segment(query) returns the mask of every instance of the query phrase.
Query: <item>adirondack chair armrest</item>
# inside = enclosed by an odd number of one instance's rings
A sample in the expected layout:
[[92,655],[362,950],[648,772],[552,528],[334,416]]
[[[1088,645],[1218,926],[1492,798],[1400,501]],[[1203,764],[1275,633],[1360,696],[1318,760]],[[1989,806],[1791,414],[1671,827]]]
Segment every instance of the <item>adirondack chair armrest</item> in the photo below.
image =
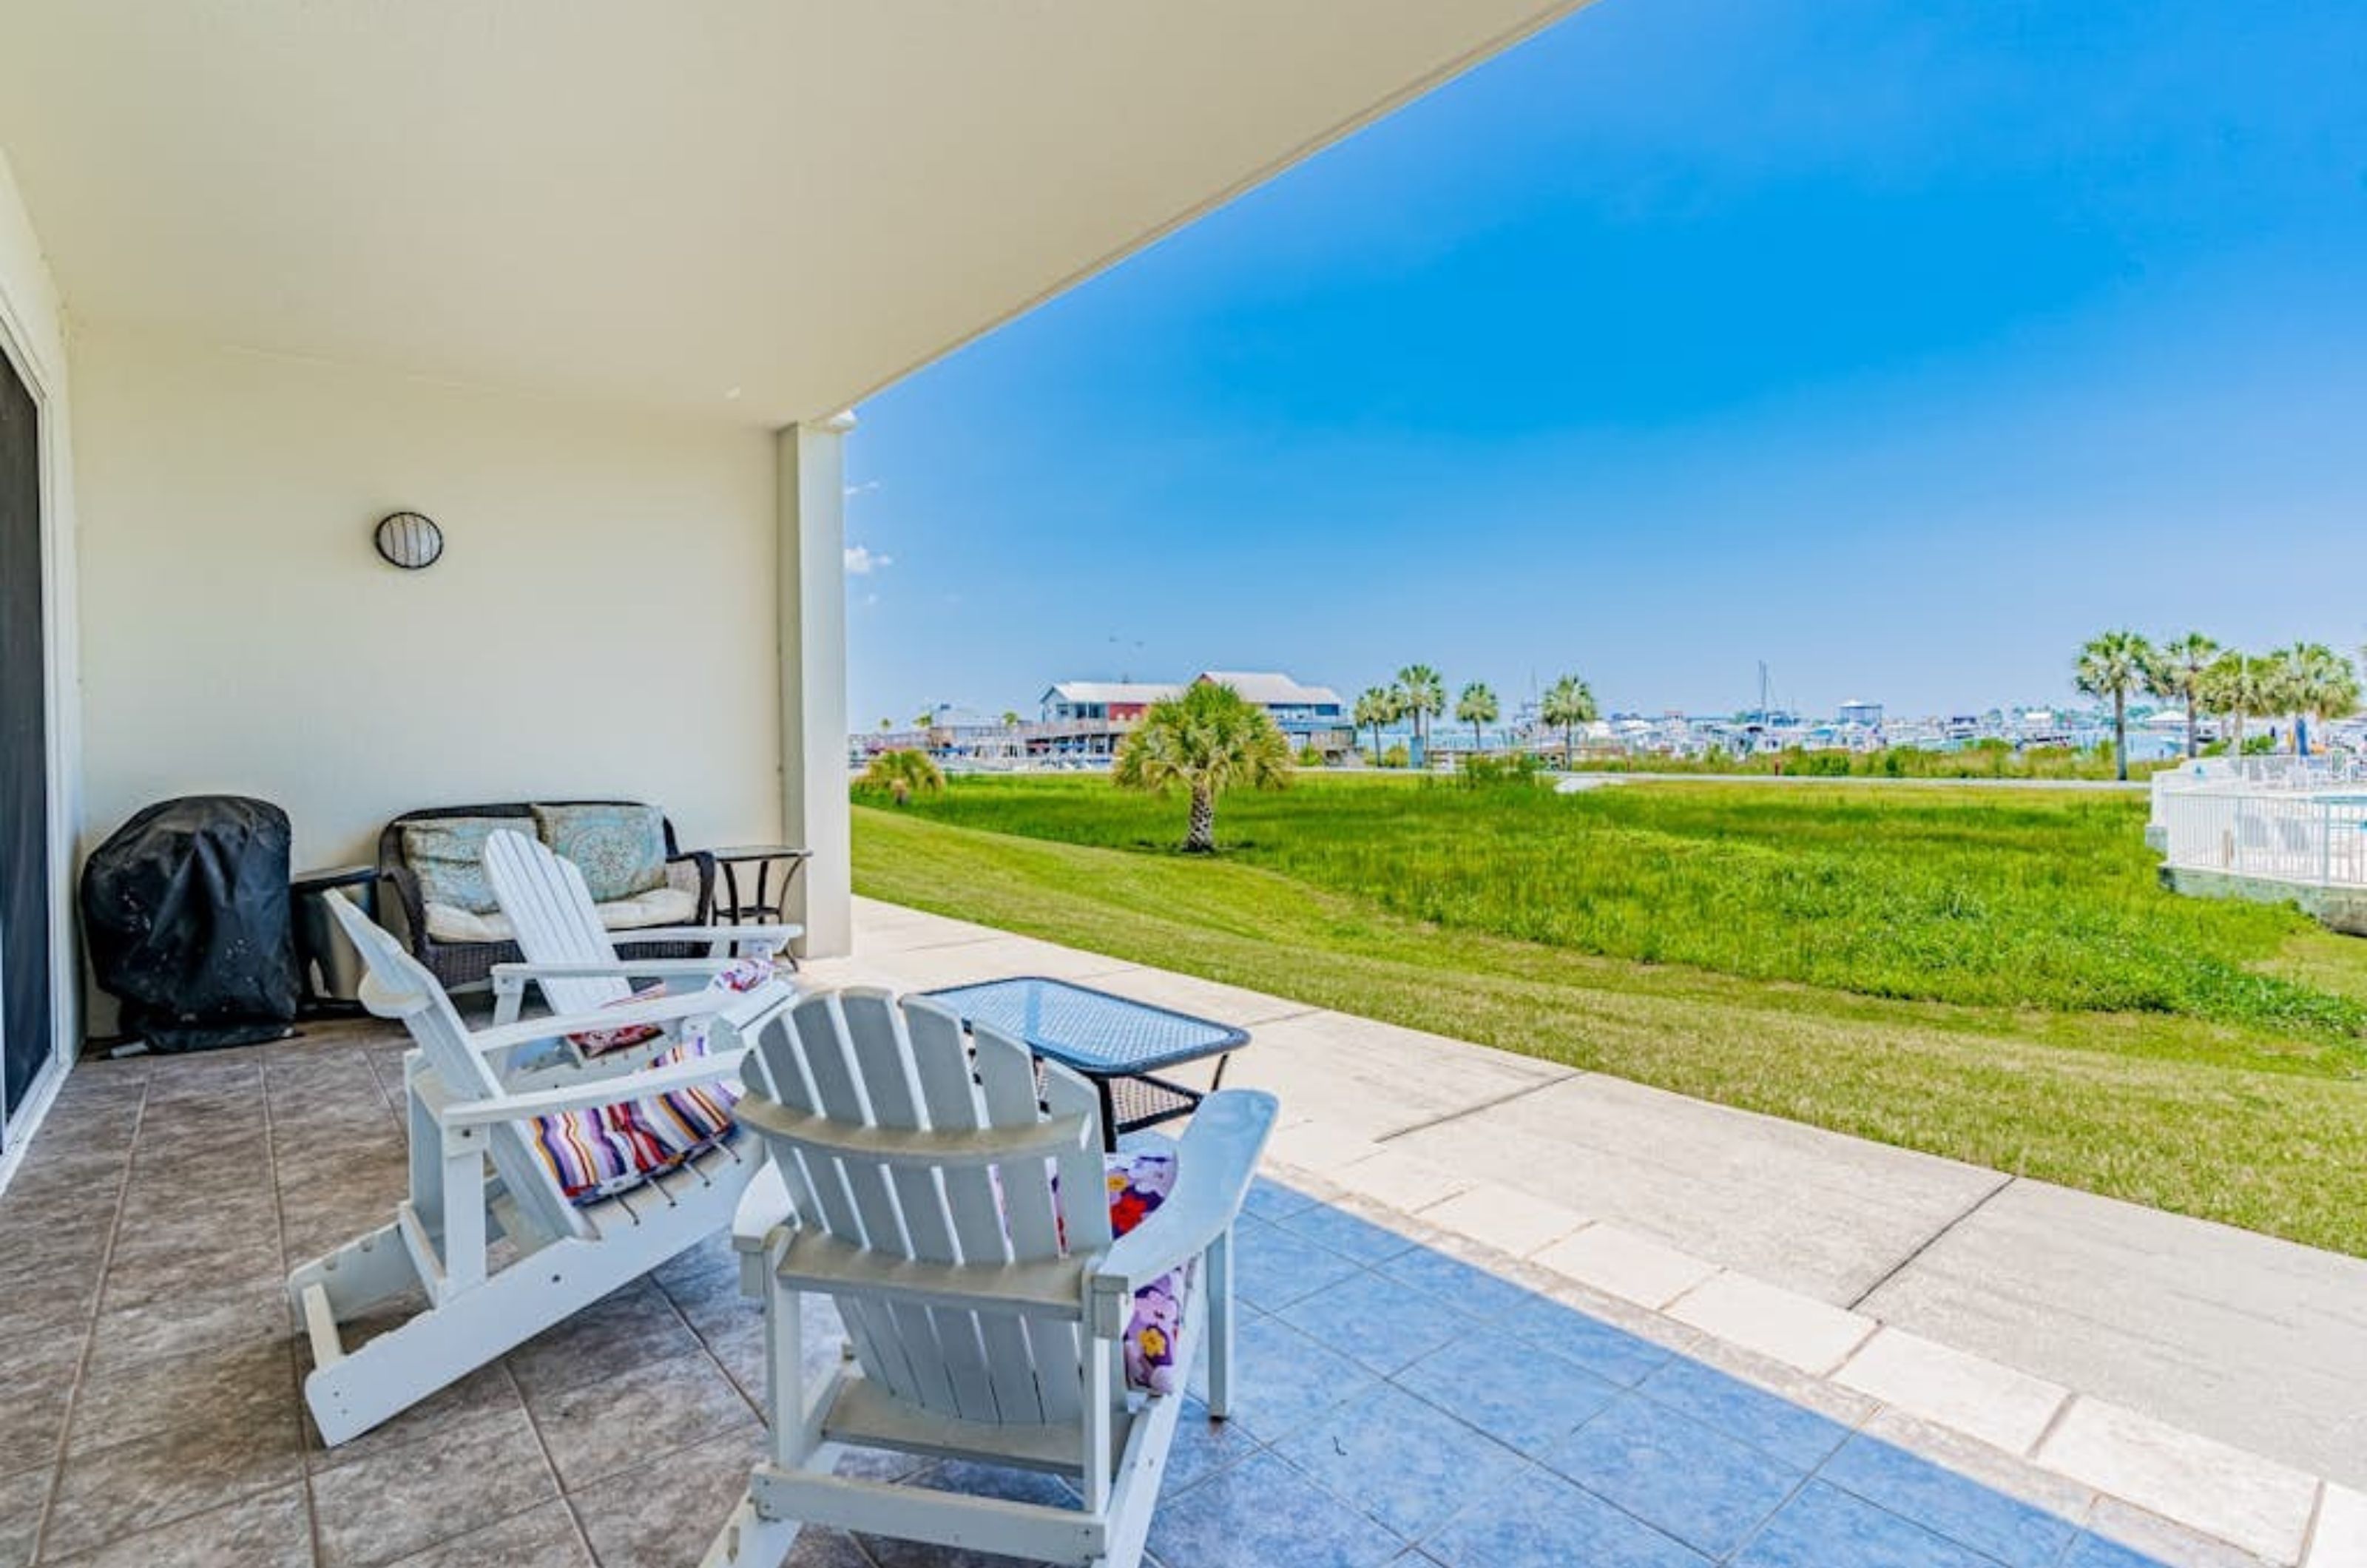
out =
[[742,1007],[753,998],[765,998],[769,1006],[787,998],[788,988],[773,983],[749,993],[719,993],[703,990],[633,1002],[567,1016],[548,1016],[477,1032],[467,1037],[470,1047],[481,1055],[490,1055],[584,1032],[618,1030],[642,1024],[663,1024],[697,1017],[722,1016],[741,1026],[745,1019],[761,1016],[767,1007]]
[[1253,1180],[1261,1155],[1279,1111],[1274,1096],[1257,1090],[1226,1090],[1208,1096],[1197,1108],[1177,1149],[1175,1184],[1157,1211],[1111,1247],[1087,1279],[1087,1310],[1095,1334],[1114,1339],[1125,1333],[1136,1292],[1171,1270],[1201,1255],[1233,1224]]
[[435,1112],[436,1122],[447,1131],[508,1122],[557,1112],[595,1109],[625,1100],[650,1098],[739,1075],[747,1053],[745,1048],[720,1052],[662,1067],[579,1082],[566,1087],[503,1095],[498,1098],[448,1103]]
[[805,933],[803,926],[792,923],[719,925],[616,929],[608,933],[613,945],[621,948],[636,944],[656,942],[764,942],[776,952]]
[[743,1259],[764,1258],[798,1217],[784,1178],[776,1165],[768,1160],[742,1194],[735,1211],[731,1227],[731,1247]]
[[496,964],[490,973],[497,989],[506,985],[522,990],[525,986],[548,979],[589,978],[614,976],[628,979],[692,977],[708,979],[731,966],[737,960],[711,958],[652,959],[638,960],[620,956],[618,962],[593,961],[557,963],[519,962]]

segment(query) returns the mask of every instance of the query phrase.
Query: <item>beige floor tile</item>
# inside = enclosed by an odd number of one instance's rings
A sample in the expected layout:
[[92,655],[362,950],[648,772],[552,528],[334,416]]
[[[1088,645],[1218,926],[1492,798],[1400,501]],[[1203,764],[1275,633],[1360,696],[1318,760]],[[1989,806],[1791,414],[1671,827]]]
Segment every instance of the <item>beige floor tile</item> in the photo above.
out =
[[617,1368],[661,1360],[697,1349],[697,1337],[671,1300],[652,1284],[644,1280],[621,1289],[524,1344],[507,1357],[512,1372],[530,1402],[609,1377]]
[[1379,1146],[1360,1133],[1326,1122],[1306,1120],[1280,1124],[1269,1138],[1265,1156],[1287,1180],[1294,1170],[1337,1180],[1334,1173],[1343,1166],[1376,1153]]
[[98,1314],[93,1334],[90,1362],[94,1373],[120,1365],[167,1356],[191,1356],[227,1351],[244,1346],[285,1341],[293,1334],[294,1323],[281,1282],[269,1280],[165,1297]]
[[1712,1276],[1715,1266],[1620,1226],[1597,1223],[1535,1254],[1535,1261],[1557,1272],[1622,1299],[1658,1310]]
[[283,1340],[258,1342],[233,1348],[194,1354],[173,1354],[94,1369],[84,1379],[74,1403],[67,1451],[76,1453],[157,1432],[205,1425],[223,1419],[266,1421],[291,1409],[295,1374],[290,1344]]
[[1876,1325],[1869,1319],[1810,1297],[1728,1271],[1720,1271],[1677,1300],[1669,1312],[1682,1322],[1808,1372],[1828,1373],[1872,1335]]
[[727,1431],[754,1431],[759,1424],[748,1401],[719,1364],[703,1350],[617,1371],[598,1382],[551,1395],[529,1395],[528,1406],[562,1483],[572,1492],[605,1477],[641,1469],[648,1454],[679,1448]]
[[1420,1217],[1444,1230],[1515,1257],[1528,1257],[1577,1230],[1591,1218],[1562,1205],[1495,1182],[1480,1180],[1456,1194],[1421,1209]]
[[136,1438],[119,1445],[70,1454],[63,1466],[44,1542],[45,1554],[63,1555],[102,1545],[301,1480],[302,1461],[297,1420],[292,1407],[266,1420],[240,1412],[198,1425]]
[[1874,1410],[1859,1428],[1867,1436],[1927,1458],[1990,1488],[2075,1522],[2085,1519],[2099,1499],[2093,1489],[2022,1456],[2005,1451],[1964,1432],[1886,1406]]
[[2367,1568],[2367,1493],[2330,1484],[2324,1489],[2305,1568]]
[[2278,1562],[2298,1562],[2316,1496],[2316,1482],[2302,1473],[2101,1400],[2083,1397],[2074,1402],[2035,1456],[2041,1462],[2090,1486]]
[[363,1568],[386,1563],[520,1513],[558,1495],[555,1482],[525,1411],[513,1408],[457,1424],[427,1441],[403,1443],[319,1473],[312,1483],[323,1568]]
[[302,1486],[289,1486],[242,1499],[225,1507],[190,1517],[62,1561],[61,1568],[311,1568],[313,1559],[310,1516]]
[[377,1427],[332,1450],[324,1449],[308,1413],[304,1421],[309,1465],[317,1473],[415,1443],[441,1440],[456,1430],[493,1416],[522,1414],[524,1403],[506,1367],[497,1363],[472,1371]]
[[595,1561],[587,1551],[580,1529],[564,1502],[549,1502],[399,1560],[396,1568],[586,1568]]
[[12,1457],[0,1461],[0,1469],[51,1464],[65,1428],[83,1359],[85,1337],[82,1333],[37,1329],[0,1341],[0,1397],[5,1397],[5,1446]]
[[31,1562],[45,1503],[52,1483],[52,1470],[46,1464],[0,1478],[0,1568],[24,1568]]
[[2089,1528],[2098,1535],[2136,1550],[2166,1568],[2291,1568],[2199,1531],[2164,1519],[2158,1515],[2110,1497],[2100,1497],[2088,1519]]
[[1331,1174],[1344,1188],[1397,1209],[1414,1213],[1465,1190],[1471,1184],[1467,1177],[1383,1146],[1376,1152],[1339,1168]]
[[2010,1453],[2028,1453],[2069,1394],[2062,1386],[1887,1325],[1861,1347],[1836,1376],[1839,1382],[1918,1416],[1963,1432]]
[[570,1496],[600,1563],[638,1568],[693,1568],[745,1491],[751,1467],[761,1455],[762,1437],[753,1432],[731,1432],[671,1453],[641,1473],[612,1476]]

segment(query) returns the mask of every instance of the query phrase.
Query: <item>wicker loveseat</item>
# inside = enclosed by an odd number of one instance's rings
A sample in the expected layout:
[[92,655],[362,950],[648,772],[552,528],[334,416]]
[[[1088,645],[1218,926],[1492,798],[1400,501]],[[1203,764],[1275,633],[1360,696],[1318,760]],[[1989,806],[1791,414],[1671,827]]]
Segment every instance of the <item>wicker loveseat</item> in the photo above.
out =
[[[392,819],[381,832],[378,849],[379,874],[401,906],[406,938],[413,954],[448,989],[487,982],[494,964],[519,962],[523,955],[515,941],[455,939],[434,931],[419,878],[405,860],[405,825],[443,819],[478,818],[519,818],[522,832],[536,834],[535,806],[638,806],[628,801],[547,801],[467,805],[415,810]],[[682,852],[671,819],[663,819],[667,886],[674,896],[648,918],[611,926],[616,941],[629,943],[630,925],[672,926],[708,924],[713,909],[714,859],[705,851]],[[633,957],[705,957],[711,950],[708,943],[663,942],[634,945]]]

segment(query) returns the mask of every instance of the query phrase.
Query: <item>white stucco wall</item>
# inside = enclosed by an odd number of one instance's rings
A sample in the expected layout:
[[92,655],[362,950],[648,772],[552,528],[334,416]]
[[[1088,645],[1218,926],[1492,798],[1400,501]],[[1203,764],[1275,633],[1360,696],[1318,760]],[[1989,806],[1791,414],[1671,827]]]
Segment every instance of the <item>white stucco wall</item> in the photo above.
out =
[[[83,333],[75,341],[88,848],[147,801],[200,791],[246,793],[279,803],[294,819],[298,868],[368,858],[384,820],[415,806],[538,797],[629,796],[663,804],[693,845],[774,836],[781,814],[773,440],[761,430],[509,395],[365,369],[176,343],[109,330]],[[425,512],[444,527],[447,553],[425,572],[402,572],[378,559],[369,538],[377,518],[398,508]]]

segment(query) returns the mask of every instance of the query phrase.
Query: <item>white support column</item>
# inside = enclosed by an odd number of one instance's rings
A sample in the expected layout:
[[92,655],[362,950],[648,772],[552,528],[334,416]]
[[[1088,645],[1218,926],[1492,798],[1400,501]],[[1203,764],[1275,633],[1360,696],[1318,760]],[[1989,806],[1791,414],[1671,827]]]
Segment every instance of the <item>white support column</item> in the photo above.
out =
[[782,686],[781,776],[785,839],[812,852],[796,883],[787,916],[807,928],[799,951],[804,957],[843,956],[851,951],[850,808],[848,799],[843,441],[855,421],[851,412],[817,423],[788,426],[776,434],[779,580],[778,630]]

